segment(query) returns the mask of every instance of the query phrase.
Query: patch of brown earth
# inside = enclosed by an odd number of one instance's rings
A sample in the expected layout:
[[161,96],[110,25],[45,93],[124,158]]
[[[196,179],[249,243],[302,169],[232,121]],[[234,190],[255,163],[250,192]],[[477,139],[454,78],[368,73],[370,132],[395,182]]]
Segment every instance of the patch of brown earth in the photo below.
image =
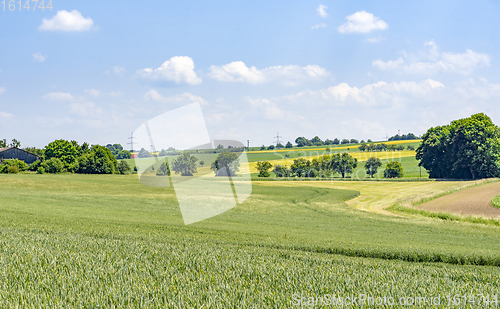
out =
[[495,182],[477,186],[471,188],[465,189],[440,197],[425,203],[418,206],[418,208],[429,211],[438,212],[444,212],[462,215],[465,216],[479,216],[489,218],[500,218],[500,209],[491,205],[491,201],[495,196],[500,195],[500,182]]

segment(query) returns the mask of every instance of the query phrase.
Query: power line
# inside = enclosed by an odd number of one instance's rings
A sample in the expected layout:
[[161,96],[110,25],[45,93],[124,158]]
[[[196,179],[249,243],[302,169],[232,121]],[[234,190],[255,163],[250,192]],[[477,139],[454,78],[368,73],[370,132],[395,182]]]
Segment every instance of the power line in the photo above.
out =
[[283,137],[279,136],[279,132],[277,132],[277,136],[273,137],[278,140],[276,142],[277,145],[280,144],[280,140],[279,139]]
[[131,150],[133,153],[134,149],[133,151],[134,147],[134,144],[138,144],[135,142],[134,141],[133,132],[132,132],[130,137],[128,139],[131,141],[126,144],[130,144],[131,146]]

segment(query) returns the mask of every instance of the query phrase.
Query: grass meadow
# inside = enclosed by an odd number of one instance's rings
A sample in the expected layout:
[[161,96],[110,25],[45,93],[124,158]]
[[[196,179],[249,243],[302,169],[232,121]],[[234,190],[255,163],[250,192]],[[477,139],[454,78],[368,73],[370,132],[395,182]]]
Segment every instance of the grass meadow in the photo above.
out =
[[191,225],[184,226],[173,188],[154,188],[142,186],[135,175],[62,175],[10,174],[0,176],[0,264],[0,307],[61,307],[109,308],[142,307],[215,308],[292,307],[292,294],[311,296],[326,294],[341,296],[365,294],[398,298],[404,296],[472,295],[483,294],[497,295],[500,291],[500,227],[419,217],[389,216],[352,207],[352,199],[369,203],[392,203],[406,195],[422,191],[443,190],[458,183],[432,182],[282,182],[254,181],[252,196],[236,207],[220,215]]

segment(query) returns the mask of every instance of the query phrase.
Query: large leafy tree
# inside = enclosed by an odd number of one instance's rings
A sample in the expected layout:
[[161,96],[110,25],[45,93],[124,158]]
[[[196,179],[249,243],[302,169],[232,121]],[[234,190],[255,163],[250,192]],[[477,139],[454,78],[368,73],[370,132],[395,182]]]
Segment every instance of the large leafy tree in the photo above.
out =
[[181,173],[181,176],[193,176],[194,173],[197,173],[197,165],[196,163],[198,159],[197,158],[186,151],[187,152],[184,152],[175,159],[172,162],[172,170],[177,174]]
[[332,162],[331,165],[333,170],[341,174],[343,179],[346,176],[344,175],[352,173],[353,169],[357,168],[357,159],[353,157],[347,153],[343,153],[341,154],[337,154],[332,158]]
[[222,151],[211,165],[211,169],[215,172],[215,176],[235,176],[239,170],[240,164],[238,156],[236,153],[232,153],[228,151]]
[[366,161],[365,166],[366,172],[372,179],[373,177],[373,175],[376,174],[379,167],[382,166],[382,163],[380,159],[375,157],[371,157]]
[[78,165],[75,169],[77,173],[90,174],[113,174],[117,169],[118,162],[109,149],[103,146],[97,145],[93,145],[90,150],[78,158]]
[[44,149],[44,154],[46,160],[53,158],[60,159],[63,163],[65,167],[69,167],[75,163],[79,154],[78,150],[73,143],[66,140],[56,140],[48,144]]
[[431,128],[424,134],[422,143],[416,150],[417,153],[416,158],[420,160],[419,165],[427,169],[431,178],[481,179],[480,178],[500,177],[500,129],[491,120],[487,115],[480,113],[467,118],[453,121],[448,125]]

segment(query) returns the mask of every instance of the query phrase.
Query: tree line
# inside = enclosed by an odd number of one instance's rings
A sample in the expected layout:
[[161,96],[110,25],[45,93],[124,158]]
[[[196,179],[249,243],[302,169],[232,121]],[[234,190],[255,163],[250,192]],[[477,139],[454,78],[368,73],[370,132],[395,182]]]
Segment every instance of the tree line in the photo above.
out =
[[[358,160],[346,152],[341,154],[325,155],[310,160],[303,158],[294,159],[289,169],[286,165],[278,164],[273,166],[270,162],[266,161],[257,162],[258,177],[270,177],[270,168],[275,173],[276,177],[285,178],[283,177],[313,178],[327,178],[334,177],[337,173],[343,178],[352,173],[354,169],[358,166]],[[400,163],[395,161],[387,164],[384,174],[386,178],[403,177],[403,169]],[[377,157],[370,157],[365,163],[366,173],[372,177],[376,174],[379,167],[382,166],[382,162]]]
[[113,145],[109,144],[105,147],[100,145],[90,145],[85,142],[80,145],[75,141],[69,141],[61,139],[53,141],[42,149],[30,148],[24,149],[39,156],[39,160],[28,166],[25,162],[16,159],[4,160],[0,168],[0,172],[6,172],[15,173],[21,171],[35,171],[41,174],[46,173],[59,173],[63,172],[87,174],[110,174],[117,173],[124,174],[131,171],[129,164],[122,159],[119,163],[116,157],[127,158],[131,158],[131,153],[125,150],[118,144]]

